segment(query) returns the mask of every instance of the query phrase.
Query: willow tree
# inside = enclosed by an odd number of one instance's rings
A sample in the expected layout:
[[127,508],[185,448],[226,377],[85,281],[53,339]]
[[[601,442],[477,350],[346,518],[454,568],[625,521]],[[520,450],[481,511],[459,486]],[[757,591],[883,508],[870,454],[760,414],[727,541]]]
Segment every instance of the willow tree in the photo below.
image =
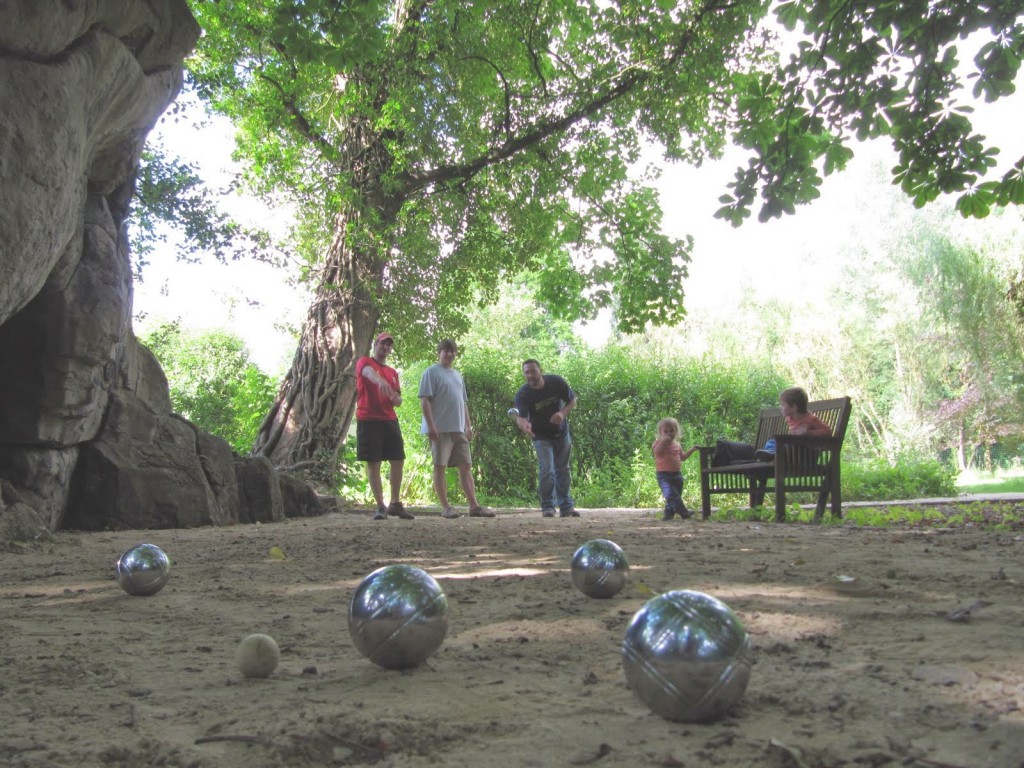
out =
[[653,146],[665,161],[702,162],[733,140],[751,151],[751,162],[739,171],[719,214],[738,224],[757,207],[762,218],[780,215],[817,196],[822,175],[845,166],[853,139],[890,134],[901,153],[895,179],[922,203],[948,190],[967,190],[963,210],[978,215],[988,206],[1024,198],[1020,164],[990,181],[994,157],[955,105],[961,78],[955,45],[959,37],[981,28],[993,37],[974,61],[978,89],[992,99],[1012,92],[1022,50],[1019,2],[969,3],[926,0],[777,3],[776,14],[800,42],[789,57],[776,56],[777,38],[763,27],[770,3],[760,0],[496,0],[240,0],[192,5],[205,32],[190,72],[199,94],[236,123],[250,183],[259,191],[292,197],[312,298],[296,354],[254,448],[281,466],[332,461],[355,406],[354,363],[383,321],[407,352],[427,350],[428,340],[461,334],[466,322],[462,311],[475,296],[492,297],[502,284],[524,270],[537,274],[538,298],[554,316],[583,317],[612,304],[622,331],[680,321],[690,241],[667,238],[660,230],[662,214],[652,184],[657,165],[638,170]]

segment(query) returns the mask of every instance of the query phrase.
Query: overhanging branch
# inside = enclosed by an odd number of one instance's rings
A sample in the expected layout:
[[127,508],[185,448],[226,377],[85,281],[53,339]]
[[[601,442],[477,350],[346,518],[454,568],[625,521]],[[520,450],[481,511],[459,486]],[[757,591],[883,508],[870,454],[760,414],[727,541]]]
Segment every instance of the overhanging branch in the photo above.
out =
[[410,195],[435,184],[453,181],[467,181],[486,168],[496,165],[525,150],[540,144],[550,137],[564,133],[573,126],[602,112],[605,108],[634,91],[658,73],[666,71],[677,65],[690,46],[696,32],[707,15],[731,9],[733,2],[710,2],[699,11],[673,48],[672,52],[657,69],[643,69],[635,65],[620,73],[614,86],[558,118],[540,124],[518,136],[511,138],[475,159],[460,164],[448,165],[422,171],[407,171],[399,176]]

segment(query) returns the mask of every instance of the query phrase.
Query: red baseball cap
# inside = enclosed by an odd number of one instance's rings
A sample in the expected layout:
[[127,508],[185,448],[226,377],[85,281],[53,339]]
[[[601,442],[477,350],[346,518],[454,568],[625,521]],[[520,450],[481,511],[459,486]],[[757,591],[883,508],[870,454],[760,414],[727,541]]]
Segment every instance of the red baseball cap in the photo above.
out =
[[394,337],[390,333],[384,332],[379,334],[374,343],[378,343],[385,340],[389,340],[394,341]]

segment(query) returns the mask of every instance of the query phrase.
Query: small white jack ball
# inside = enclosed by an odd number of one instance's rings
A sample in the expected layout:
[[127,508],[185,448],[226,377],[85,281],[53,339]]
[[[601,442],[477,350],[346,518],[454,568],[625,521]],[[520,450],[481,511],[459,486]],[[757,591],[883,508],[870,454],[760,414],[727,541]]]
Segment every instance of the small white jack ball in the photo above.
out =
[[266,634],[252,634],[243,639],[238,646],[236,654],[236,661],[241,672],[246,678],[266,678],[277,668],[280,658],[280,650],[275,640]]

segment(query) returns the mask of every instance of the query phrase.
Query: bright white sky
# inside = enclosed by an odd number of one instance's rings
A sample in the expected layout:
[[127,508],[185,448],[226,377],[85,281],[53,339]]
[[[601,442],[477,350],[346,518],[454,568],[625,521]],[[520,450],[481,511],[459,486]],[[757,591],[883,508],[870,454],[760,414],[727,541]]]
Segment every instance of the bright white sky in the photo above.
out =
[[[175,257],[176,244],[172,241],[151,254],[140,283],[135,284],[134,310],[136,333],[140,334],[160,322],[175,320],[194,330],[229,329],[245,339],[255,362],[265,371],[273,375],[284,372],[295,350],[295,340],[287,329],[300,327],[307,306],[303,290],[287,283],[282,271],[265,264],[242,262],[221,265],[210,257],[199,264],[180,263]],[[150,143],[163,145],[169,152],[196,167],[200,176],[214,189],[229,188],[234,166],[231,157],[234,147],[233,130],[226,118],[211,118],[209,126],[197,132],[187,117],[173,123],[169,117],[161,121],[150,136]],[[284,230],[288,224],[286,211],[269,209],[258,201],[236,194],[224,197],[225,206],[232,217],[244,224],[258,224],[266,228]],[[195,115],[202,115],[201,108],[195,106]]]
[[[820,271],[838,268],[837,243],[843,232],[870,230],[870,207],[863,199],[880,160],[888,169],[892,155],[886,146],[856,145],[856,157],[845,172],[826,179],[821,198],[789,217],[759,225],[755,216],[738,230],[712,216],[738,162],[734,157],[701,168],[677,167],[665,169],[660,187],[667,234],[679,237],[693,235],[696,243],[687,286],[687,307],[691,314],[736,303],[744,290],[755,284],[765,300],[794,291],[778,278],[799,272],[808,283],[821,279]],[[295,350],[294,338],[287,329],[300,327],[307,304],[302,290],[286,284],[281,273],[263,264],[191,265],[175,261],[173,245],[154,253],[135,292],[135,314],[145,319],[136,325],[139,333],[156,322],[177,319],[192,329],[227,328],[244,337],[258,366],[274,376],[285,370]],[[160,123],[153,138],[200,169],[200,174],[215,186],[227,186],[231,172],[232,132],[227,121],[215,121],[199,135],[186,123]],[[1024,156],[1024,140],[1018,126],[1024,123],[1024,97],[1020,94],[988,107],[974,115],[977,129],[1003,148],[1002,159]],[[271,210],[235,195],[231,213],[240,220],[287,226],[287,211]],[[608,334],[607,322],[581,329],[586,340],[599,344]]]

